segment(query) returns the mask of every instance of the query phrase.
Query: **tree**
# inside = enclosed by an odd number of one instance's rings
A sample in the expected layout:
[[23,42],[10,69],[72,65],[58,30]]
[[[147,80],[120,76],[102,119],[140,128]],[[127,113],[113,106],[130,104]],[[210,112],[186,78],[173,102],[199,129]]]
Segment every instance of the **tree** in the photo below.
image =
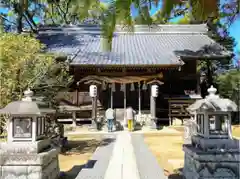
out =
[[[33,5],[31,4],[38,1],[32,0],[17,0],[19,1],[13,0],[2,0],[1,4],[2,3],[7,8],[12,9],[8,15],[16,15],[16,23],[10,22],[15,25],[16,25],[17,32],[20,33],[23,31],[24,23],[25,21],[31,29],[31,30],[35,32],[37,27],[37,25],[33,19],[34,15],[32,10],[30,10],[30,6]],[[4,16],[4,18],[6,21],[7,19]],[[1,16],[3,17],[3,15]]]
[[[212,17],[213,18],[208,18],[207,22],[209,29],[209,37],[213,39],[219,44],[226,48],[229,52],[233,52],[233,49],[235,45],[234,40],[233,38],[229,36],[229,32],[227,30],[229,26],[230,23],[225,22],[225,23],[220,22],[220,19],[227,17],[229,17],[233,14],[228,14],[227,15],[226,10],[224,5],[218,5],[219,14],[225,14],[226,16],[224,17],[222,16],[218,18]],[[204,80],[201,87],[205,89],[201,92],[203,92],[203,96],[208,93],[207,92],[207,88],[211,86],[210,85],[214,84],[215,86],[216,78],[219,74],[220,73],[225,72],[231,68],[232,58],[231,56],[225,58],[211,59],[203,59],[199,61],[198,66],[198,70],[202,72],[205,72],[206,76],[206,80]],[[190,13],[189,11],[185,12],[182,11],[182,7],[179,7],[174,10],[174,12],[173,16],[177,15],[184,15],[184,17],[177,22],[175,23],[180,24],[191,23]],[[203,50],[207,53],[208,51],[212,51],[212,52],[216,51],[215,49],[209,46],[205,46]]]
[[82,1],[74,0],[50,0],[46,5],[42,5],[42,9],[45,15],[44,20],[46,23],[51,24],[68,24],[72,23],[73,24],[81,21],[89,17],[92,18],[98,18],[105,8],[105,5],[98,0],[80,0]]
[[[232,21],[239,15],[240,4],[240,0],[228,1],[223,4],[222,7],[219,7],[219,0],[163,0],[162,8],[160,11],[160,16],[158,16],[157,22],[166,22],[173,17],[181,15],[186,15],[187,11],[189,17],[185,16],[185,18],[181,23],[187,23],[189,18],[189,23],[202,23],[207,21],[211,17],[217,21],[221,18],[227,18]],[[113,35],[114,30],[117,22],[118,22],[117,18],[123,18],[124,25],[132,27],[133,23],[131,17],[131,6],[134,5],[141,13],[142,11],[141,18],[136,19],[139,21],[143,19],[147,20],[143,23],[148,24],[153,23],[152,18],[148,18],[149,11],[144,10],[144,8],[150,10],[153,3],[158,6],[159,0],[145,0],[141,1],[137,0],[127,0],[123,1],[119,0],[112,0],[107,11],[105,13],[103,17],[102,29],[103,33],[109,44],[109,50],[111,50],[111,43]],[[220,8],[225,8],[224,13],[220,12]],[[230,8],[232,12],[228,12]],[[156,21],[156,17],[154,20]]]
[[218,76],[217,81],[219,87],[219,91],[220,95],[226,98],[232,99],[234,101],[238,104],[237,98],[238,100],[239,96],[238,98],[239,87],[238,84],[240,81],[240,71],[236,69],[234,69],[226,73],[222,74]]
[[[38,18],[42,19],[45,24],[54,25],[71,24],[75,24],[81,22],[87,18],[99,19],[105,8],[105,4],[100,2],[99,0],[83,0],[79,1],[75,0],[18,0],[20,1],[12,0],[2,0],[2,4],[9,9],[8,14],[1,14],[1,16],[6,23],[12,27],[16,27],[18,33],[20,33],[26,29],[30,29],[31,32],[37,33],[38,25],[34,18]],[[7,17],[14,17],[14,21],[9,21]]]
[[[206,0],[163,0],[162,12],[162,16],[166,17],[170,17],[172,12],[175,12],[175,16],[176,15],[176,7],[179,6],[183,7],[182,9],[178,9],[177,12],[178,15],[182,15],[187,9],[190,14],[190,18],[192,22],[202,22],[207,21],[209,17],[217,18],[221,17],[230,17],[232,21],[239,15],[240,7],[240,0],[225,1],[222,5],[221,7],[220,4],[220,0],[210,0],[212,1]],[[226,12],[220,12],[220,8],[224,8]]]
[[2,33],[0,36],[0,47],[1,51],[0,66],[0,92],[1,96],[0,107],[2,107],[13,100],[17,100],[21,99],[24,90],[28,88],[34,89],[36,92],[41,94],[42,92],[49,97],[49,101],[54,107],[56,93],[52,93],[57,91],[62,88],[67,88],[72,79],[68,72],[68,64],[63,61],[56,61],[54,55],[50,54],[45,54],[41,52],[44,46],[37,40],[27,35],[20,35],[8,33]]
[[239,124],[239,117],[240,113],[239,109],[240,101],[240,73],[239,69],[234,69],[218,76],[217,78],[218,90],[220,95],[226,98],[228,98],[235,102],[238,106],[238,112],[234,113],[233,118],[232,117],[233,122]]

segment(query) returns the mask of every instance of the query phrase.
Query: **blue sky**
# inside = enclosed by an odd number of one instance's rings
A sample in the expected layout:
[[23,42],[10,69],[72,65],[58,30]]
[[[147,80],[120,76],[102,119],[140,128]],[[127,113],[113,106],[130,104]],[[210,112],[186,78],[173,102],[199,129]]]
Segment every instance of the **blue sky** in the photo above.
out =
[[[240,15],[239,18],[235,20],[233,24],[231,26],[229,30],[230,35],[235,38],[236,42],[236,46],[234,51],[236,52],[238,49],[240,52]],[[162,3],[159,3],[159,5],[157,7],[153,5],[151,10],[150,11],[150,15],[152,15],[161,8]],[[132,8],[132,15],[133,17],[137,15],[138,14],[137,10],[133,7]],[[8,13],[8,9],[2,8],[0,6],[0,13],[6,13],[6,14]],[[172,20],[173,22],[178,20],[182,17],[177,17],[179,18],[176,18]],[[110,0],[101,0],[102,2],[106,2]],[[39,18],[35,18],[36,21],[39,21]],[[221,0],[221,2],[227,1],[225,0]]]

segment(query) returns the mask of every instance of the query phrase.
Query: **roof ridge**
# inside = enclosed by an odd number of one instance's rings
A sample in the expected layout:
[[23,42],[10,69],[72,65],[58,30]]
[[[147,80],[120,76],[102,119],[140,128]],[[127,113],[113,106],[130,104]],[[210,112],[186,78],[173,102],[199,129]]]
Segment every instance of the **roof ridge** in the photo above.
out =
[[[195,24],[185,25],[187,24],[179,25],[175,25],[167,24],[165,25],[150,25],[152,26],[144,25],[134,25],[133,31],[132,32],[136,33],[140,32],[141,33],[147,33],[151,32],[158,33],[184,33],[192,33],[205,34],[209,31],[206,24]],[[69,26],[43,26],[39,28],[39,32],[50,31],[54,32],[58,31],[60,33],[65,32],[69,33],[74,32],[90,32],[88,33],[95,32],[101,32],[101,29],[100,25],[71,25]],[[131,32],[127,26],[117,25],[116,28],[115,32],[118,33],[122,33]]]

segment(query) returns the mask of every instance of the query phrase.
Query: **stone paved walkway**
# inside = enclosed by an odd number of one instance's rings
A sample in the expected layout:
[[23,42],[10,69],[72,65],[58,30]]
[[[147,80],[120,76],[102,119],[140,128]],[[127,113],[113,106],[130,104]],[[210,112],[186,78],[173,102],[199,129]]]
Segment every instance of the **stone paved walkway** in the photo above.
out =
[[104,140],[106,141],[105,145],[103,145],[97,148],[97,149],[94,153],[91,159],[86,165],[79,173],[75,179],[104,179],[105,174],[109,163],[115,142],[115,138],[116,136],[114,134],[104,135]]
[[162,168],[161,169],[155,157],[149,149],[147,145],[144,141],[143,135],[133,133],[132,136],[132,143],[134,150],[135,155],[136,157],[136,161],[138,168],[140,179],[166,179],[169,178],[164,175],[164,172]]
[[89,167],[87,166],[83,169],[80,172],[76,179],[168,179],[164,175],[163,170],[159,166],[156,159],[150,151],[147,146],[144,142],[142,134],[135,134],[125,131],[115,134],[110,134],[107,138],[117,139],[109,143],[108,145],[99,147],[94,154],[91,160],[95,162],[94,165]]
[[107,170],[105,175],[105,179],[140,179],[139,177],[139,173],[137,167],[134,151],[131,140],[131,134],[125,131],[119,134],[118,134],[110,162]]

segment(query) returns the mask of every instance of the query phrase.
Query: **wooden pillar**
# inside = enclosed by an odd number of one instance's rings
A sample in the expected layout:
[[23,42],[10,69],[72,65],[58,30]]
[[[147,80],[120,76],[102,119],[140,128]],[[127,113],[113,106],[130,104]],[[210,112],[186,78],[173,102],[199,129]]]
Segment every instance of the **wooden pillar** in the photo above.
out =
[[111,84],[111,92],[110,90],[111,94],[111,98],[110,101],[111,99],[110,106],[113,110],[113,84]]
[[171,103],[170,99],[168,99],[168,103],[169,107],[168,106],[169,110],[168,108],[169,121],[169,126],[173,125],[172,124],[172,120],[171,111]]
[[126,118],[126,84],[124,84],[124,125],[128,124],[127,123]]
[[139,118],[141,114],[141,85],[139,81],[138,86],[138,100],[139,106],[138,113],[139,117],[138,115]]

